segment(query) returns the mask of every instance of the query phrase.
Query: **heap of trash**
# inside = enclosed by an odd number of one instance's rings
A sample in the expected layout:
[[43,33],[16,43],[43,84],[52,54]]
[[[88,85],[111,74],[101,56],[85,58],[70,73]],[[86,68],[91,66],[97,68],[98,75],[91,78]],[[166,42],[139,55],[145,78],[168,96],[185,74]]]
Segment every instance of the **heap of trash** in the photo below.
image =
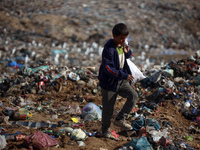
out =
[[[78,66],[70,68],[66,66],[62,67],[50,64],[41,64],[34,68],[25,63],[20,65],[8,59],[7,63],[2,63],[10,71],[1,75],[0,91],[1,97],[0,106],[1,110],[0,114],[1,148],[7,148],[9,141],[21,142],[21,147],[32,147],[38,149],[49,147],[66,147],[65,143],[68,141],[67,145],[75,146],[75,145],[87,147],[88,139],[92,137],[103,139],[101,136],[101,111],[102,107],[101,102],[101,94],[97,79],[98,73],[93,67],[82,67]],[[200,80],[199,72],[200,58],[200,51],[197,51],[189,57],[167,63],[164,66],[156,65],[152,68],[147,70],[143,73],[145,77],[133,85],[139,95],[139,99],[137,104],[127,119],[133,127],[133,131],[129,131],[120,135],[118,127],[112,132],[118,139],[123,141],[120,149],[162,149],[190,149],[199,148],[200,106],[199,96]],[[177,128],[173,119],[167,118],[163,110],[173,106],[176,110],[176,112],[190,122],[181,127]],[[39,140],[44,136],[44,142],[34,142]],[[124,99],[118,97],[119,102]],[[30,132],[31,128],[35,132]],[[17,129],[19,131],[12,132]],[[192,146],[190,142],[194,143]]]

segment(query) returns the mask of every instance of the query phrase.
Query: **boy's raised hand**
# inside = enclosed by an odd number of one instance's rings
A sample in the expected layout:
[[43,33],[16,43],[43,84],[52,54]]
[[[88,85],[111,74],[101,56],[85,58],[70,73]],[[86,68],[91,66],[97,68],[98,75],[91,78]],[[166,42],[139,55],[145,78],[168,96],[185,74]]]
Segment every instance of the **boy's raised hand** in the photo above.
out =
[[129,50],[129,45],[124,45],[124,53],[127,53]]

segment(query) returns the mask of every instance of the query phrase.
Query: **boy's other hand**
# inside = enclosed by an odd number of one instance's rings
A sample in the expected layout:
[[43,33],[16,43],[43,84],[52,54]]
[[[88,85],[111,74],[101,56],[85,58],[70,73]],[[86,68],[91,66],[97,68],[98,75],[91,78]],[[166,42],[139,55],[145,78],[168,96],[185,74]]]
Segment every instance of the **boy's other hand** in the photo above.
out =
[[127,53],[129,50],[129,45],[124,45],[124,53]]
[[128,74],[127,81],[132,82],[134,78],[132,75]]

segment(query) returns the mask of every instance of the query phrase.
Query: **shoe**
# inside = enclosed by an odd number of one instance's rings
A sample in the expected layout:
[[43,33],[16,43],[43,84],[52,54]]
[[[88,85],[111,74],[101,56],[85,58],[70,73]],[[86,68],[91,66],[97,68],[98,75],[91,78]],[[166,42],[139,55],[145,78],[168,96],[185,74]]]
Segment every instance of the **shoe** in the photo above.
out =
[[130,124],[126,123],[126,121],[124,119],[120,120],[116,120],[115,118],[114,125],[120,127],[121,127],[126,130],[132,130],[133,128]]
[[104,133],[102,133],[102,137],[107,138],[109,138],[113,140],[119,141],[119,138],[115,136],[116,135],[108,131]]

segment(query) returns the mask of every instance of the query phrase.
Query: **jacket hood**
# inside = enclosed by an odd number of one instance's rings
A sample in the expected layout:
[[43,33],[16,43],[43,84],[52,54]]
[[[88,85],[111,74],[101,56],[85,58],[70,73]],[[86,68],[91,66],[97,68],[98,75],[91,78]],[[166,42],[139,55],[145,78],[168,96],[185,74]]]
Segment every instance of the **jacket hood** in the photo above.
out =
[[105,47],[111,47],[116,48],[116,46],[114,42],[114,39],[110,39],[110,41],[109,39],[105,45]]

